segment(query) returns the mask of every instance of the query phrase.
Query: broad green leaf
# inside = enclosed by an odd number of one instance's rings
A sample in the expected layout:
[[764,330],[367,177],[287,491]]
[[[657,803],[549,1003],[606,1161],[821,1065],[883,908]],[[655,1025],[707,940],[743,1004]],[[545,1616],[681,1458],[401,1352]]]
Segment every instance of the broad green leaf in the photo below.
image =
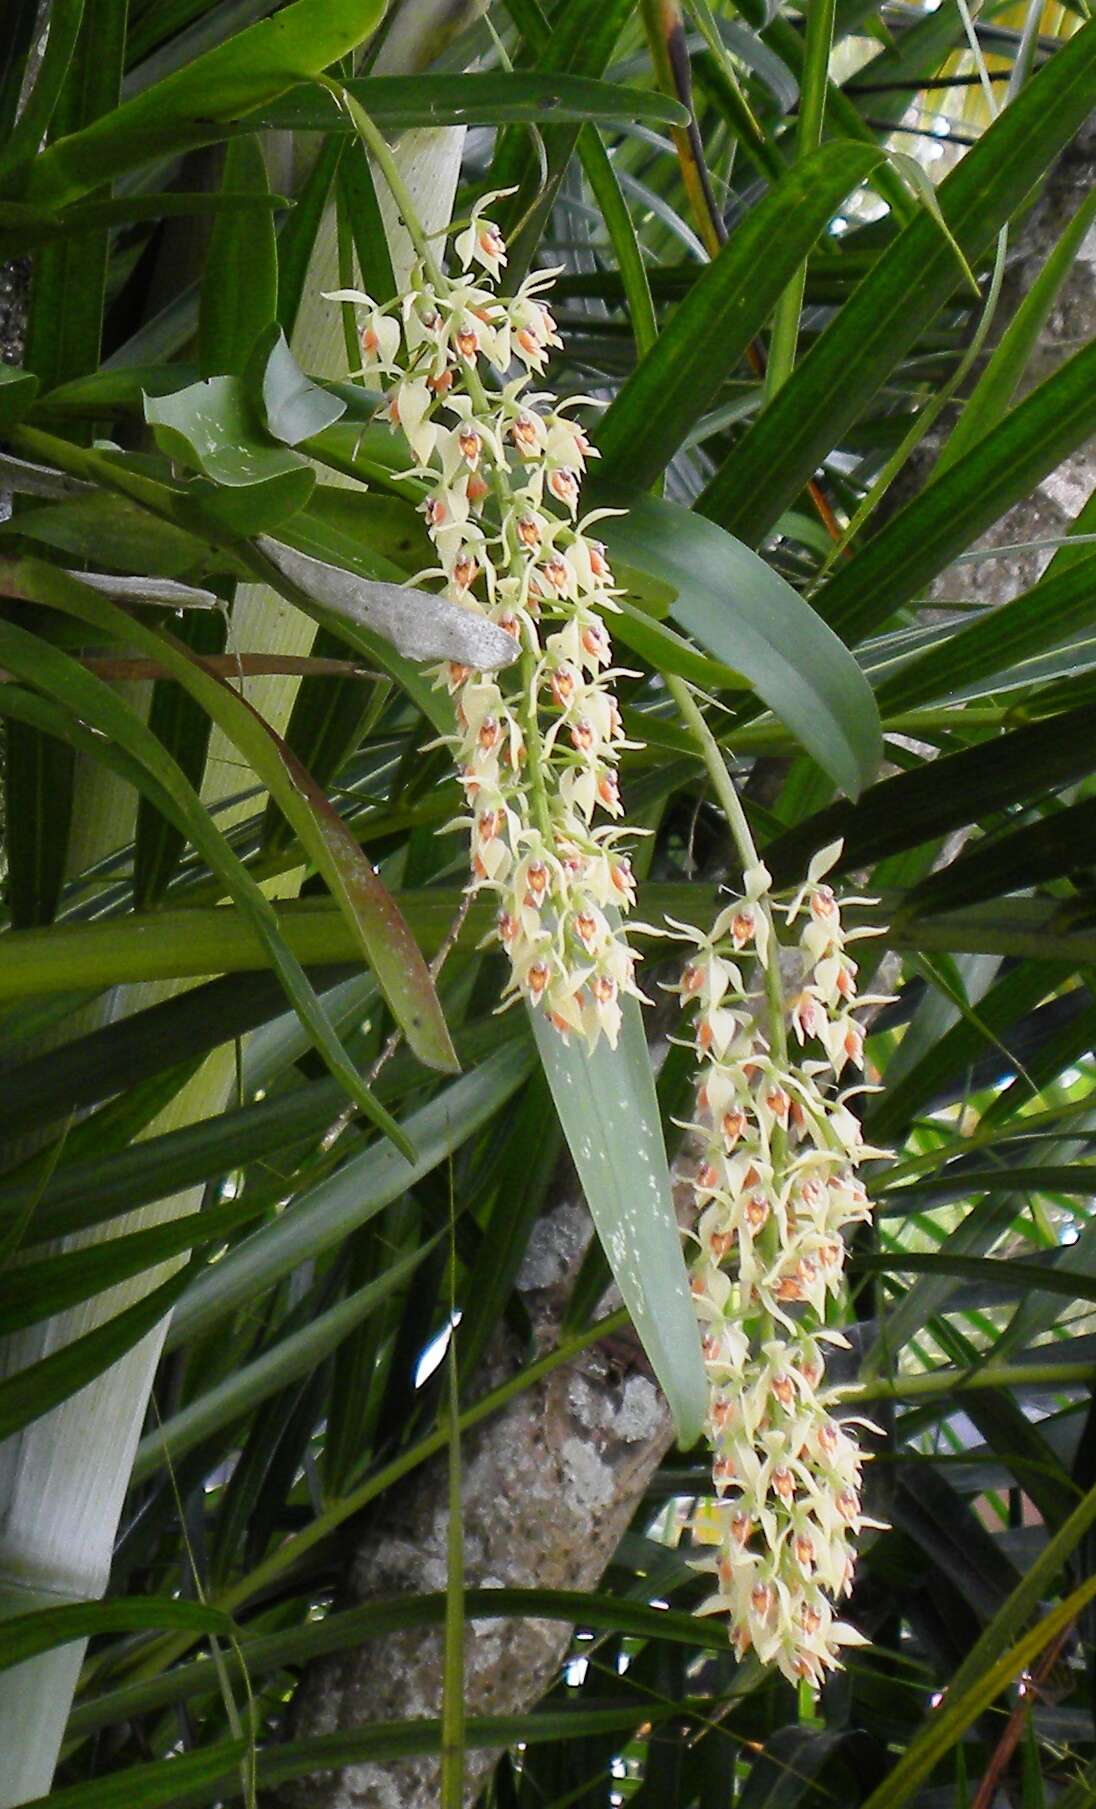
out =
[[678,592],[670,613],[706,650],[747,679],[758,695],[840,787],[854,797],[873,779],[882,755],[881,733],[871,690],[852,657],[810,607],[772,567],[709,521],[676,505],[652,498],[627,496],[627,512],[598,524],[612,555],[672,586]]
[[[162,398],[146,397],[145,415],[162,450],[208,478],[219,488],[247,491],[239,521],[250,534],[268,532],[305,504],[316,480],[311,468],[290,449],[267,441],[248,407],[239,378],[219,375]],[[202,490],[201,500],[215,506],[217,498]]]
[[[905,227],[807,354],[791,379],[741,439],[704,492],[698,507],[754,546],[785,511],[961,282],[954,251],[932,218],[922,214]],[[1096,25],[1088,25],[1073,36],[1022,90],[940,185],[937,198],[951,232],[969,262],[976,262],[1089,113],[1096,56]]]
[[[457,81],[450,75],[378,76],[346,83],[348,91],[378,125],[390,132],[431,126],[527,124],[548,125],[589,121],[641,123],[649,126],[685,124],[686,113],[679,103],[663,95],[613,82],[561,74],[492,71],[462,73]],[[353,131],[352,122],[326,91],[312,85],[293,90],[260,111],[263,125],[282,130]]]
[[531,1013],[538,1051],[593,1220],[620,1291],[670,1407],[679,1444],[687,1449],[700,1435],[705,1422],[707,1391],[697,1324],[682,1251],[645,1032],[637,1001],[627,998],[616,1050],[601,1041],[592,1053],[576,1040],[565,1042],[539,1011]]
[[356,48],[376,26],[383,12],[382,0],[297,0],[274,18],[261,20],[133,97],[93,125],[55,142],[36,159],[27,178],[25,199],[35,204],[65,205],[112,177],[149,161],[219,140],[224,124],[251,112]]
[[[197,352],[202,375],[242,374],[256,338],[276,316],[278,280],[277,248],[273,220],[268,211],[253,209],[216,215],[205,256],[200,292]],[[268,190],[267,172],[260,141],[253,132],[229,142],[225,152],[222,189],[261,192]]]
[[77,1603],[28,1613],[5,1620],[3,1645],[0,1649],[0,1672],[58,1646],[107,1633],[181,1628],[233,1638],[235,1628],[229,1615],[200,1603],[173,1598],[146,1597]]
[[340,419],[347,409],[344,402],[310,380],[301,369],[291,352],[283,331],[275,329],[256,346],[255,365],[246,375],[257,413],[270,436],[288,446],[295,447]]
[[724,384],[767,319],[783,290],[840,204],[880,161],[881,153],[863,145],[829,144],[801,160],[748,214],[678,306],[670,322],[600,421],[594,437],[603,457],[606,480],[644,489],[659,475],[701,414],[713,407]]

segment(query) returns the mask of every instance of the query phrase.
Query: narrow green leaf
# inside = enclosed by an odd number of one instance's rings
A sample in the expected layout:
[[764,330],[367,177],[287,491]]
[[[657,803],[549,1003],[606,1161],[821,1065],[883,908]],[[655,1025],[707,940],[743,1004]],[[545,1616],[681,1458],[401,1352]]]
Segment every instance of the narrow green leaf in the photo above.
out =
[[37,375],[16,365],[0,364],[0,429],[6,429],[16,423],[30,408],[38,391],[39,381]]
[[[589,121],[642,123],[650,126],[684,124],[685,109],[666,96],[619,83],[572,75],[518,71],[462,72],[458,82],[450,75],[377,76],[345,83],[348,91],[380,127],[393,132],[432,126],[527,124],[549,125]],[[353,130],[352,123],[328,93],[311,85],[292,90],[262,110],[262,124],[279,129],[332,132]]]
[[[248,1742],[240,1738],[151,1765],[133,1766],[91,1782],[60,1788],[25,1805],[30,1809],[117,1809],[151,1809],[178,1801],[191,1806],[235,1797],[243,1790],[240,1762],[248,1752]],[[414,1719],[299,1739],[266,1749],[258,1756],[258,1785],[265,1790],[293,1778],[361,1762],[385,1763],[402,1758],[437,1755],[443,1735],[439,1719]],[[466,1725],[466,1744],[471,1748],[496,1749],[519,1743],[533,1745],[578,1739],[597,1732],[620,1733],[622,1741],[643,1722],[657,1722],[675,1710],[675,1704],[634,1703],[610,1708],[534,1712],[523,1715],[470,1717]]]
[[999,675],[1013,677],[1021,663],[1051,647],[1059,646],[1096,619],[1096,555],[1089,553],[1060,572],[964,626],[956,624],[939,644],[907,661],[877,691],[877,702],[883,715],[899,712],[936,698],[946,698],[969,687],[972,682]]
[[1077,872],[1088,866],[1096,827],[1096,796],[992,840],[975,843],[948,867],[922,881],[911,893],[907,904],[911,910],[929,915],[937,911],[952,910]]
[[964,406],[935,466],[933,477],[938,478],[992,430],[1008,411],[1059,292],[1096,217],[1096,190],[1088,195],[1056,241],[1041,271],[1021,302]]
[[[148,716],[149,728],[176,761],[190,784],[200,794],[211,730],[210,718],[181,686],[169,680],[156,681]],[[139,798],[134,853],[133,897],[138,910],[158,904],[175,873],[186,843],[182,830],[159,811],[146,795]],[[227,611],[189,612],[176,628],[177,636],[196,654],[222,654],[227,641]]]
[[132,1481],[141,1482],[167,1461],[175,1461],[222,1428],[230,1426],[299,1377],[313,1372],[332,1350],[418,1268],[435,1246],[436,1238],[421,1245],[374,1280],[290,1335],[281,1338],[252,1361],[235,1366],[221,1383],[201,1393],[143,1439],[136,1453]]
[[95,226],[112,228],[179,217],[246,213],[256,210],[268,212],[291,205],[286,198],[268,193],[230,192],[215,193],[174,191],[148,195],[113,197],[82,202],[54,213],[17,203],[0,202],[0,257],[21,255]]
[[1028,496],[1034,487],[1096,431],[1096,346],[1089,345],[1074,355],[941,477],[934,480],[822,589],[815,599],[818,609],[844,640],[856,642],[872,626],[886,621],[1010,508]]
[[[952,293],[961,277],[953,250],[932,218],[922,214],[905,227],[807,354],[795,374],[737,445],[702,495],[700,509],[754,546],[788,507]],[[1089,112],[1096,55],[1096,25],[1087,25],[1070,39],[1022,90],[940,185],[937,196],[946,222],[965,256],[973,263],[980,257],[1038,179],[1071,138]]]
[[0,1437],[6,1438],[80,1390],[115,1363],[167,1315],[187,1284],[188,1270],[184,1267],[111,1319],[0,1382]]
[[[338,202],[340,217],[348,227],[364,290],[381,306],[396,297],[397,289],[383,217],[381,213],[368,154],[357,133],[346,147],[339,167],[338,186]],[[340,108],[342,119],[349,118]]]
[[[1076,1300],[1096,1300],[1096,1277],[1006,1258],[993,1258],[896,1250],[879,1253],[857,1253],[853,1259],[853,1267],[862,1272],[905,1273],[949,1276],[976,1281],[992,1288],[1000,1286],[1030,1292],[1045,1292]],[[995,1177],[994,1187],[999,1191],[1009,1184],[1008,1171]],[[972,1186],[965,1191],[972,1194],[977,1188]]]
[[[843,842],[837,872],[864,866],[979,820],[988,812],[1023,803],[1083,777],[1091,769],[1091,738],[1096,731],[1096,703],[989,739],[975,746],[924,764],[873,785],[855,804],[840,802],[819,811],[766,845],[764,856],[778,886],[793,883],[814,851],[840,838]],[[942,886],[951,883],[941,874]]]
[[296,195],[294,210],[280,228],[278,240],[278,323],[288,338],[292,337],[307,284],[312,257],[317,237],[347,145],[346,139],[332,136],[316,158],[302,187]]
[[[716,1620],[659,1608],[621,1596],[547,1589],[484,1588],[465,1591],[465,1616],[468,1621],[521,1616],[563,1622],[647,1640],[664,1640],[720,1653],[726,1649],[726,1629]],[[243,1660],[251,1677],[359,1646],[366,1639],[385,1636],[396,1630],[435,1627],[443,1623],[447,1597],[443,1594],[404,1594],[326,1616],[287,1630],[250,1636],[243,1648]],[[69,1724],[70,1735],[81,1738],[101,1727],[214,1689],[209,1664],[199,1659],[161,1676],[119,1687],[76,1706]],[[232,1681],[243,1674],[239,1657],[228,1655],[226,1661]]]
[[[179,823],[225,881],[227,891],[241,907],[266,948],[291,1000],[328,1064],[363,1110],[401,1147],[410,1148],[395,1122],[380,1108],[349,1062],[303,971],[282,940],[276,916],[268,900],[229,847],[175,763],[131,709],[107,686],[66,656],[11,624],[0,623],[4,663],[54,694],[66,708],[75,705],[82,717],[105,731],[98,757],[115,766]],[[80,616],[83,611],[114,635],[120,621],[126,639],[135,640],[147,633],[107,603],[104,616],[93,593],[53,569],[25,560],[16,567],[18,592]],[[93,738],[75,724],[69,738],[75,746],[83,734],[94,749]],[[157,649],[167,653],[167,644],[149,635]],[[210,967],[217,972],[220,963],[214,958]]]
[[217,1242],[258,1214],[260,1207],[243,1202],[225,1205],[208,1212],[191,1212],[177,1219],[34,1262],[21,1262],[17,1268],[0,1273],[0,1320],[7,1333],[47,1318],[201,1244]]
[[966,1680],[969,1659],[952,1680],[944,1699],[926,1728],[917,1736],[884,1781],[868,1798],[863,1809],[898,1809],[975,1720],[992,1703],[1006,1685],[1015,1680],[1096,1595],[1096,1576],[1074,1591],[998,1659]]
[[336,1244],[443,1162],[496,1113],[528,1074],[533,1052],[522,1046],[507,1046],[442,1091],[407,1121],[406,1131],[417,1153],[411,1163],[389,1144],[376,1144],[343,1165],[334,1175],[294,1201],[277,1220],[251,1234],[194,1283],[173,1318],[168,1337],[172,1347],[203,1334],[239,1304],[252,1300],[303,1262]]
[[199,1603],[175,1598],[147,1596],[72,1604],[28,1613],[6,1620],[0,1659],[0,1672],[58,1646],[105,1633],[182,1628],[191,1631],[234,1637],[234,1624],[227,1614]]
[[[241,212],[228,212],[216,215],[206,254],[200,291],[197,351],[199,365],[204,375],[241,374],[257,337],[276,316],[278,277],[277,248],[272,215],[257,208]],[[258,136],[250,133],[230,141],[225,153],[221,187],[226,191],[241,190],[260,193],[269,189],[266,166]]]
[[863,145],[832,143],[802,159],[747,215],[678,306],[668,326],[604,415],[594,437],[603,457],[605,478],[643,489],[660,474],[700,415],[715,405],[723,384],[767,319],[779,297],[840,204],[880,161],[881,153]]
[[705,1421],[707,1390],[697,1327],[675,1212],[645,1031],[636,1000],[626,999],[620,1036],[615,1051],[602,1040],[592,1053],[576,1041],[565,1042],[539,1011],[531,1013],[538,1051],[593,1220],[620,1291],[670,1407],[679,1444],[688,1449],[700,1435]]
[[[254,709],[223,680],[206,670],[183,643],[164,631],[150,631],[108,601],[92,597],[83,586],[44,585],[39,578],[39,597],[159,661],[207,712],[236,745],[271,793],[329,886],[413,1051],[429,1065],[452,1072],[456,1059],[434,987],[423,957],[383,883],[333,807],[281,738],[277,737]],[[365,1092],[355,1080],[355,1095]]]

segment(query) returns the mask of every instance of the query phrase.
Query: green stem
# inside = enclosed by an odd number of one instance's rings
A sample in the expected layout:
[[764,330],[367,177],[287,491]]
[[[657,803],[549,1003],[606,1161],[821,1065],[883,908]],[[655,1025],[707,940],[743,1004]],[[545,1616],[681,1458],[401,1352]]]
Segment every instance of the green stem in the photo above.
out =
[[833,1393],[844,1405],[856,1405],[877,1400],[916,1400],[980,1389],[1002,1389],[1034,1384],[1066,1387],[1075,1384],[1089,1384],[1096,1380],[1096,1364],[1082,1362],[989,1365],[969,1371],[951,1367],[923,1375],[878,1378],[837,1388]]
[[[743,868],[750,869],[761,863],[747,818],[721,749],[686,683],[675,675],[666,673],[665,682],[687,727],[694,737],[726,818]],[[787,1042],[784,998],[780,975],[774,917],[768,901],[763,898],[757,902],[767,922],[772,957],[763,963],[771,1045],[774,1058],[782,1068],[787,1061]]]
[[349,115],[360,137],[384,176],[403,223],[422,264],[425,275],[440,293],[448,292],[449,284],[436,259],[396,160],[384,136],[350,92],[340,84],[322,75],[315,79],[330,91]]

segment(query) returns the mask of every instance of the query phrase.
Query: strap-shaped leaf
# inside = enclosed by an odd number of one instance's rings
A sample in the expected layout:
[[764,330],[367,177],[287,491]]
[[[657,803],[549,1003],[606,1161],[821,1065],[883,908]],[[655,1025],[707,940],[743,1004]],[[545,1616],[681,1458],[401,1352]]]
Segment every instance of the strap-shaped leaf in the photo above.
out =
[[175,1598],[147,1597],[70,1604],[17,1616],[5,1622],[3,1643],[0,1649],[0,1671],[6,1670],[56,1646],[106,1633],[179,1628],[231,1637],[235,1628],[229,1615],[200,1603]]
[[[754,545],[785,511],[963,279],[952,246],[929,214],[921,214],[908,224],[808,352],[794,374],[731,453],[700,499],[702,511]],[[970,262],[979,258],[1090,112],[1096,57],[1096,24],[1087,25],[1061,47],[941,184],[938,193],[941,211],[962,252]]]
[[[390,131],[432,126],[524,124],[548,125],[592,121],[679,125],[686,121],[685,110],[672,98],[619,83],[577,76],[527,72],[462,72],[457,82],[450,74],[376,77],[346,83],[347,89],[377,124]],[[290,91],[262,111],[262,124],[279,129],[322,131],[353,131],[352,122],[325,90],[311,85]]]
[[[53,711],[53,718],[43,724],[49,733],[113,767],[182,827],[224,882],[227,893],[239,905],[326,1062],[361,1108],[402,1148],[410,1148],[394,1120],[378,1106],[349,1061],[301,966],[282,939],[273,907],[229,846],[172,758],[117,693],[63,653],[13,625],[0,622],[3,661],[57,698],[57,704],[26,696],[23,720],[33,721],[36,704]],[[17,568],[22,575],[13,592],[41,601],[80,590],[72,581],[44,566],[36,571],[28,560]],[[11,688],[16,697],[2,696],[5,712],[14,708],[19,688]],[[217,971],[220,963],[215,955],[204,971]],[[98,737],[83,726],[85,722],[102,731]],[[101,985],[101,974],[89,983]]]
[[219,140],[224,122],[238,119],[355,49],[375,27],[384,11],[383,0],[296,0],[295,4],[233,36],[125,102],[93,125],[60,139],[35,160],[28,177],[26,199],[42,204],[62,205],[85,194],[112,177],[148,161]]
[[683,1257],[646,1038],[638,1002],[626,999],[621,1030],[615,1051],[603,1039],[592,1053],[576,1039],[565,1043],[540,1011],[532,1013],[538,1051],[593,1220],[622,1296],[671,1409],[679,1444],[688,1448],[699,1438],[706,1417],[707,1389],[696,1318]]
[[788,282],[844,199],[879,164],[883,153],[872,147],[841,142],[825,146],[801,160],[746,217],[675,310],[672,320],[604,416],[595,435],[609,477],[641,488],[651,483],[667,464],[699,417],[714,405],[724,382],[759,331]]

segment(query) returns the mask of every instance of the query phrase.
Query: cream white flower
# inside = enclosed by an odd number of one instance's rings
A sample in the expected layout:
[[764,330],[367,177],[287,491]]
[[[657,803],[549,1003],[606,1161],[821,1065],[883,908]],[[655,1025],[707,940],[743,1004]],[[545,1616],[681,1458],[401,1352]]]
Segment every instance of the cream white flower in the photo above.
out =
[[[610,510],[579,518],[581,477],[593,449],[572,411],[590,403],[582,396],[563,403],[529,386],[559,338],[542,294],[554,273],[536,271],[508,298],[493,289],[505,263],[505,246],[487,211],[497,195],[486,195],[453,241],[462,276],[430,283],[419,269],[399,302],[382,309],[360,291],[335,292],[359,306],[365,367],[389,384],[383,415],[408,443],[424,495],[421,508],[451,600],[489,616],[513,635],[525,657],[500,680],[451,664],[438,669],[434,681],[453,698],[457,732],[450,739],[469,811],[455,820],[470,834],[472,887],[498,899],[495,936],[511,960],[504,1004],[521,997],[546,1015],[564,1037],[617,1042],[625,996],[639,997],[634,959],[618,917],[634,903],[634,880],[611,823],[623,816],[616,766],[627,742],[613,688],[612,649],[602,614],[614,611],[612,575],[602,547],[586,530]],[[511,356],[525,366],[525,375],[509,378]]]
[[[834,1090],[847,1069],[863,1065],[863,1032],[856,1018],[856,965],[847,957],[840,904],[823,879],[841,852],[837,843],[813,859],[804,885],[783,908],[770,897],[771,877],[760,862],[745,874],[742,891],[721,910],[708,936],[669,919],[672,934],[692,945],[676,988],[684,1006],[697,1012],[693,1042],[701,1061],[691,1128],[701,1147],[692,1178],[695,1207],[691,1283],[711,1390],[709,1421],[717,1512],[701,1505],[694,1520],[694,1541],[715,1551],[697,1562],[716,1576],[716,1590],[700,1611],[729,1615],[734,1648],[776,1665],[789,1679],[817,1686],[861,1635],[836,1617],[834,1604],[851,1587],[854,1536],[873,1523],[862,1514],[862,1467],[851,1418],[837,1419],[825,1385],[824,1346],[847,1342],[826,1320],[828,1301],[843,1289],[844,1231],[870,1217],[871,1205],[855,1168],[871,1154],[848,1100],[857,1089]],[[779,1053],[773,1023],[763,1032],[764,969],[779,958],[769,926],[778,911],[798,930],[799,980],[788,990]]]

